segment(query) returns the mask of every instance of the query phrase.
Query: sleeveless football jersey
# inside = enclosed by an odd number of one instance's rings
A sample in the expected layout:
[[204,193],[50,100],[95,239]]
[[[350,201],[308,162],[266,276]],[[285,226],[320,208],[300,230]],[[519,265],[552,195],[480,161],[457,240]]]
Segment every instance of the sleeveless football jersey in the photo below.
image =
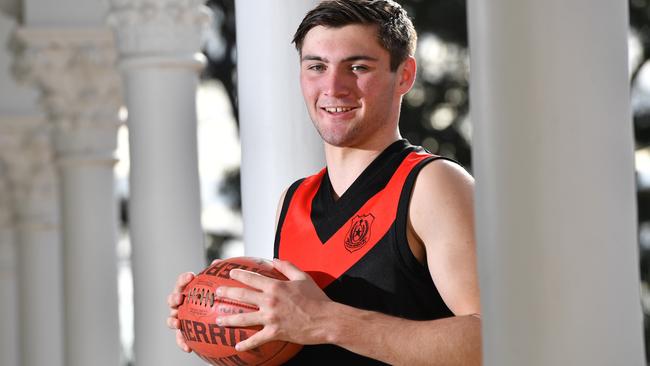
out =
[[[332,300],[359,308],[415,320],[427,320],[453,316],[438,292],[427,268],[415,258],[407,242],[406,227],[409,203],[414,183],[418,173],[424,165],[441,157],[430,154],[420,147],[412,146],[404,139],[392,144],[377,157],[338,200],[334,199],[333,191],[326,169],[313,176],[295,182],[287,191],[280,215],[275,240],[275,257],[290,261],[310,275]],[[288,364],[295,365],[380,365],[384,363],[355,354],[337,346],[324,344],[304,347]]]

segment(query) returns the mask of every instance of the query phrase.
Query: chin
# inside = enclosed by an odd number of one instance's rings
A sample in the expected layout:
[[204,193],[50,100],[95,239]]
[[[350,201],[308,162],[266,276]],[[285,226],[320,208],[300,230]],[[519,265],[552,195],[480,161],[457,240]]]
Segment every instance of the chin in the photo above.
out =
[[367,133],[367,131],[357,124],[353,122],[349,123],[344,123],[328,121],[322,121],[322,120],[317,123],[313,123],[322,140],[329,145],[337,147],[351,147],[357,145],[363,138],[361,137]]
[[321,135],[324,141],[329,145],[337,147],[352,147],[356,145],[358,139],[354,136],[348,136],[350,135],[342,136],[325,136]]

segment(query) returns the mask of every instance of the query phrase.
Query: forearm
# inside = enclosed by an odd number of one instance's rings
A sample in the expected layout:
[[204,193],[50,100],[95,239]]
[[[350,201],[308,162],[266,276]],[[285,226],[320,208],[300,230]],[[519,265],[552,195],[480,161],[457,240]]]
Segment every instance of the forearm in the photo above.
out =
[[481,365],[481,351],[480,318],[472,315],[425,321],[413,321],[390,316],[375,312],[361,310],[334,302],[329,310],[333,315],[329,324],[328,341],[356,353],[386,362],[392,365],[461,365],[466,366]]

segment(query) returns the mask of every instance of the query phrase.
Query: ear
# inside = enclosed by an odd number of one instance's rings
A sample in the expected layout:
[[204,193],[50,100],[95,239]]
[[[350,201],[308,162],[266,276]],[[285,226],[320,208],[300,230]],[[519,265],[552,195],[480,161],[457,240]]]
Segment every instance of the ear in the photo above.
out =
[[417,66],[415,58],[410,56],[397,68],[398,81],[397,90],[401,96],[405,94],[413,87],[415,81]]

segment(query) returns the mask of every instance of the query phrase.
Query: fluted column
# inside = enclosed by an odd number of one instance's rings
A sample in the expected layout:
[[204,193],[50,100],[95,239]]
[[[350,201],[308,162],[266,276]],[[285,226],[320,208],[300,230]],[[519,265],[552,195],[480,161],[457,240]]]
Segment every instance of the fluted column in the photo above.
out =
[[241,178],[245,251],[246,255],[272,258],[275,227],[276,210],[281,193],[296,179],[317,172],[324,164],[322,143],[310,121],[299,87],[299,55],[291,43],[295,31],[305,14],[319,2],[314,0],[236,0],[236,11],[240,131],[242,151]]
[[468,4],[471,53],[471,87],[477,205],[476,213],[479,267],[483,316],[484,366],[599,365],[644,365],[643,323],[639,293],[639,265],[637,251],[635,189],[633,153],[634,147],[630,108],[627,58],[628,2],[604,0],[544,1],[470,0]]
[[200,203],[198,171],[195,98],[199,72],[204,63],[199,55],[201,30],[209,18],[201,0],[112,0],[109,21],[115,29],[120,53],[120,64],[125,88],[130,143],[130,185],[129,220],[132,245],[132,261],[134,281],[135,323],[135,357],[138,365],[179,365],[202,364],[196,356],[185,354],[176,347],[174,335],[166,326],[164,321],[168,313],[165,300],[180,272],[199,271],[206,265],[200,219]]
[[[18,287],[16,298],[7,297],[18,301],[18,341],[20,352],[20,365],[33,366],[45,364],[63,366],[64,362],[63,322],[64,316],[61,246],[59,227],[58,196],[57,183],[50,132],[50,126],[44,118],[37,116],[1,116],[0,121],[0,134],[2,138],[0,145],[0,159],[4,161],[7,183],[6,190],[0,190],[9,193],[13,209],[14,238],[16,243],[15,258],[15,269]],[[42,344],[34,348],[33,344]]]
[[[23,48],[15,68],[18,76],[37,85],[42,93],[41,102],[53,127],[53,137],[60,182],[63,241],[65,328],[65,365],[73,366],[92,365],[118,365],[120,358],[116,263],[116,201],[114,195],[113,165],[118,123],[117,113],[121,102],[118,75],[114,67],[116,58],[111,31],[104,29],[53,29],[23,28],[18,31],[17,37]],[[52,253],[52,259],[57,260],[56,254]]]

